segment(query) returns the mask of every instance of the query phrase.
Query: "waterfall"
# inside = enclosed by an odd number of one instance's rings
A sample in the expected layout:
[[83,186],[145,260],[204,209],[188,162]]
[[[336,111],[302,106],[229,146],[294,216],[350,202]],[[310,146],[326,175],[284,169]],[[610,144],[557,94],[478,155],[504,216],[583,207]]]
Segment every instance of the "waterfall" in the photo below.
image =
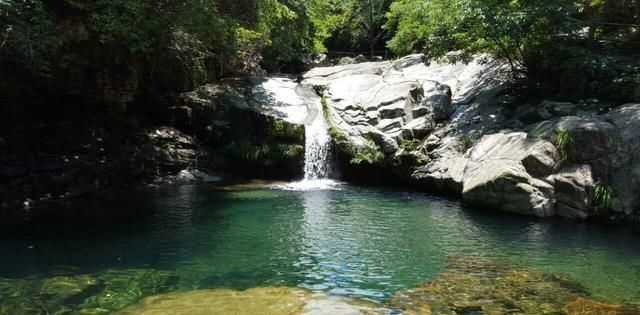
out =
[[305,149],[304,172],[304,181],[320,180],[330,178],[331,174],[331,138],[328,132],[328,127],[320,110],[313,113],[310,111],[310,116],[305,125]]
[[[328,125],[325,119],[323,111],[323,106],[317,96],[306,98],[309,100],[307,104],[307,115],[304,122],[305,128],[305,148],[304,171],[304,180],[279,186],[280,188],[293,190],[336,189],[340,183],[331,179],[333,166],[332,165],[332,141],[328,129]],[[306,91],[298,91],[301,94]]]

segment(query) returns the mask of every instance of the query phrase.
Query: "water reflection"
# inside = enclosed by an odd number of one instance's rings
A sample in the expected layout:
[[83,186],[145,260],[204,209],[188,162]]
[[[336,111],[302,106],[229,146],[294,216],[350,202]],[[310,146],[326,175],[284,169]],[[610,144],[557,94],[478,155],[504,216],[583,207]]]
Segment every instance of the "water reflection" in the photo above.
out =
[[[87,219],[65,214],[44,224],[34,224],[0,239],[0,277],[50,276],[59,265],[71,265],[79,273],[100,272],[107,269],[149,268],[173,271],[180,277],[180,289],[225,288],[243,289],[260,286],[300,286],[333,294],[363,297],[380,303],[400,289],[411,288],[441,272],[448,255],[476,255],[505,258],[550,272],[568,273],[584,284],[598,297],[616,300],[640,300],[640,252],[637,246],[640,239],[636,231],[563,221],[530,219],[498,213],[467,210],[458,202],[422,194],[388,189],[364,188],[345,185],[339,190],[284,191],[269,188],[227,192],[211,191],[198,186],[180,186],[165,190],[122,193],[109,198],[72,205],[81,213],[95,213]],[[102,220],[98,214],[110,212],[130,215]]]

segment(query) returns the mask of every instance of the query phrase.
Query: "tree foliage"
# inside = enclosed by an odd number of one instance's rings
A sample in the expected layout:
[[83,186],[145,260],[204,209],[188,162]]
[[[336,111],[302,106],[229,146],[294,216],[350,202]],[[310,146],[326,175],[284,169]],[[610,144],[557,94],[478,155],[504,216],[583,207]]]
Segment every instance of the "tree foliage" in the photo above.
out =
[[195,85],[230,72],[258,72],[261,66],[277,71],[282,64],[293,63],[307,56],[324,50],[324,41],[332,31],[332,10],[321,0],[141,0],[1,0],[0,5],[0,65],[3,75],[0,89],[6,92],[8,85],[15,87],[12,78],[28,70],[29,75],[22,79],[23,83],[53,81],[61,76],[88,66],[97,69],[106,68],[118,72],[138,73],[145,81],[154,81],[153,77],[166,81],[178,72],[193,72],[197,70],[200,74],[183,74],[192,76]]
[[[611,81],[626,82],[637,80],[638,72],[637,67],[621,64],[618,59],[610,57],[615,55],[614,45],[622,46],[639,33],[636,28],[623,23],[633,23],[633,7],[638,3],[633,1],[575,0],[400,0],[392,3],[385,27],[395,34],[387,44],[398,55],[417,51],[424,52],[432,58],[448,57],[452,61],[467,61],[475,54],[486,53],[507,61],[517,79],[526,79],[526,85],[535,89],[543,89],[552,94],[564,94],[570,98],[578,97],[575,92],[588,96],[619,94],[618,87]],[[629,87],[619,98],[628,97]],[[451,51],[461,52],[451,55]]]

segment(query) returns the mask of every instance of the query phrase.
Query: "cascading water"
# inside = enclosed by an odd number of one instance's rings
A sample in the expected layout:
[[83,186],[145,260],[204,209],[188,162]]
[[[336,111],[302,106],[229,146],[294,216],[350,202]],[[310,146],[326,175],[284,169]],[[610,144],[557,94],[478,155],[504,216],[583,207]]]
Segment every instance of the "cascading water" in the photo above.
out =
[[334,189],[340,184],[331,179],[333,166],[332,165],[332,147],[331,138],[328,131],[328,125],[325,120],[321,102],[314,96],[315,101],[307,104],[307,116],[305,120],[305,149],[304,172],[304,180],[297,182],[288,184],[281,188],[296,190],[330,189]]
[[318,113],[313,113],[315,117],[308,117],[312,120],[305,125],[305,150],[304,173],[304,181],[309,181],[326,179],[330,178],[331,172],[331,139],[328,131],[328,127],[322,115]]

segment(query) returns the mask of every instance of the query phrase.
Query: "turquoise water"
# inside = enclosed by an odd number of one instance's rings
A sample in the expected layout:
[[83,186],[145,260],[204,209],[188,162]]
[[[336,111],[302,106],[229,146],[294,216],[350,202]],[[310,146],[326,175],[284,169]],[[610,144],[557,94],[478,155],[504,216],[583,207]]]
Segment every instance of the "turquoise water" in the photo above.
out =
[[599,299],[636,303],[640,302],[640,230],[558,220],[540,220],[498,213],[466,209],[459,202],[423,193],[386,188],[344,186],[339,190],[309,191],[290,191],[265,188],[240,191],[221,191],[208,186],[188,185],[148,191],[132,190],[52,208],[26,222],[21,219],[0,223],[0,279],[42,279],[53,275],[62,268],[78,274],[98,274],[106,270],[133,269],[154,269],[174,272],[180,280],[171,290],[218,288],[243,289],[260,286],[288,285],[385,303],[397,290],[410,288],[434,277],[443,268],[447,255],[476,255],[503,258],[550,272],[567,273],[587,287]]

